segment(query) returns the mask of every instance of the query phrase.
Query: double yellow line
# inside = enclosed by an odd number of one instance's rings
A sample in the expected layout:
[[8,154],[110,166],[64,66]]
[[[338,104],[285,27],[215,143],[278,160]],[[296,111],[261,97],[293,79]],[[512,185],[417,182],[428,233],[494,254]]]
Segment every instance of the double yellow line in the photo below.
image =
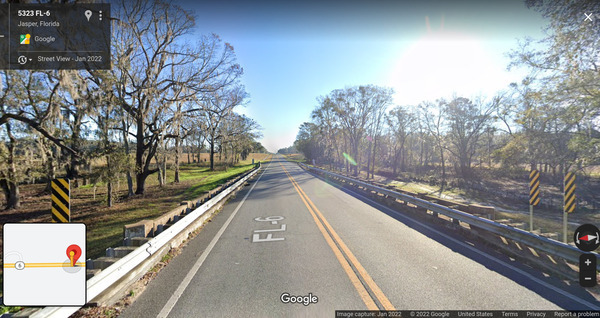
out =
[[[63,263],[25,263],[25,268],[38,268],[59,267],[71,267],[73,266],[68,266]],[[13,268],[15,267],[15,263],[5,263],[3,267],[6,268]],[[85,267],[85,262],[78,262],[74,264],[78,267]]]
[[[369,310],[395,310],[395,308],[352,253],[327,221],[323,215],[314,204],[282,164],[280,163],[283,170],[286,174],[304,203],[311,214],[316,224],[344,270],[365,304]],[[376,299],[383,308],[381,308],[375,303]],[[372,297],[367,288],[368,288],[375,297]]]

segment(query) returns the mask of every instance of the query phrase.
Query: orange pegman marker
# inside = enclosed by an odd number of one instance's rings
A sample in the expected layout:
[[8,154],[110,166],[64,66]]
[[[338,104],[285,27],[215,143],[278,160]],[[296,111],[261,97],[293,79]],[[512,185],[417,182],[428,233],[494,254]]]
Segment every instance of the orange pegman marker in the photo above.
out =
[[76,262],[79,258],[81,255],[81,248],[77,245],[73,244],[68,247],[66,251],[67,256],[69,259],[72,267],[73,266],[74,267]]

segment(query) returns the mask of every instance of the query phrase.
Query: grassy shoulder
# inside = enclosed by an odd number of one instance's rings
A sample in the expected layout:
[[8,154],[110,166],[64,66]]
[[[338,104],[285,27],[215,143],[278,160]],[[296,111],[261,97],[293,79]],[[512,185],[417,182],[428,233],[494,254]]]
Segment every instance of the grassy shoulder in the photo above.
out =
[[228,180],[251,169],[253,164],[243,164],[221,171],[211,171],[206,167],[200,167],[192,165],[185,165],[181,167],[181,179],[179,184],[170,183],[162,187],[154,186],[149,188],[143,197],[135,197],[129,200],[118,203],[113,208],[105,208],[102,215],[90,216],[75,221],[86,223],[87,229],[87,255],[91,258],[96,258],[103,255],[106,248],[121,245],[123,237],[123,226],[143,220],[155,218],[178,206],[181,201],[194,199],[224,183]]
[[[102,185],[95,187],[83,187],[72,189],[71,208],[71,222],[85,223],[87,237],[86,258],[96,258],[104,255],[106,248],[122,245],[124,225],[134,223],[142,220],[155,218],[178,206],[181,201],[194,199],[224,183],[228,180],[253,168],[252,160],[264,162],[268,162],[273,155],[261,154],[251,154],[246,160],[226,169],[220,167],[213,172],[204,164],[185,164],[180,166],[180,183],[174,183],[174,173],[171,168],[167,173],[167,184],[159,188],[157,177],[153,174],[147,180],[145,194],[127,198],[126,180],[119,180],[117,187],[117,199],[113,207],[106,207],[106,187]],[[50,196],[46,194],[42,195],[35,195],[43,190],[43,185],[27,185],[22,187],[24,196],[22,209],[0,216],[0,220],[2,224],[10,222],[50,222]],[[7,309],[0,306],[0,312]],[[0,274],[0,287],[2,283],[2,278]]]
[[[137,197],[117,203],[113,208],[105,208],[103,214],[94,216],[80,220],[87,224],[87,254],[89,258],[95,258],[103,255],[106,248],[121,245],[123,237],[123,226],[143,220],[155,218],[178,206],[180,202],[194,199],[224,183],[228,180],[253,168],[252,160],[265,162],[266,154],[252,154],[248,159],[226,169],[211,171],[207,166],[200,166],[193,164],[180,166],[180,184],[170,183],[162,187],[157,186],[157,181],[151,182],[146,194],[141,197]],[[172,171],[168,171],[166,180],[173,180],[175,175]]]

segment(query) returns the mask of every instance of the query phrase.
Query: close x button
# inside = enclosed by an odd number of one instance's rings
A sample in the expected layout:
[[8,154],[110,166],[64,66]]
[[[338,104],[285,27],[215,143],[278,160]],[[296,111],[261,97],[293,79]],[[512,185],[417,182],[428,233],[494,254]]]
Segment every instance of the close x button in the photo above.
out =
[[597,262],[595,254],[581,254],[579,264],[579,279],[581,287],[592,287],[597,284],[596,271]]

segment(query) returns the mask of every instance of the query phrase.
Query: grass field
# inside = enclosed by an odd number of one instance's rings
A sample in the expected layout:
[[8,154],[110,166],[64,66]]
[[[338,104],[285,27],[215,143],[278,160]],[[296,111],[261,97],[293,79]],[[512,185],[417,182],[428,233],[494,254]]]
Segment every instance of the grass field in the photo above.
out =
[[[233,167],[211,171],[204,163],[188,165],[186,159],[180,169],[180,184],[173,183],[174,173],[170,168],[167,173],[167,184],[159,188],[156,174],[147,178],[145,195],[137,195],[131,198],[125,198],[127,192],[125,179],[120,180],[117,186],[118,198],[112,208],[106,207],[106,189],[105,185],[79,187],[71,190],[71,222],[81,222],[86,224],[87,239],[86,258],[96,258],[104,255],[106,248],[122,245],[124,225],[134,223],[144,219],[153,219],[178,206],[181,201],[190,200],[200,196],[235,176],[250,170],[253,166],[252,160],[265,162],[271,159],[271,155],[257,153],[250,156]],[[19,210],[11,211],[4,211],[0,213],[0,223],[19,222],[50,222],[50,194],[40,194],[45,185],[25,185],[21,187],[22,199],[22,206]],[[2,282],[0,277],[0,287]]]

